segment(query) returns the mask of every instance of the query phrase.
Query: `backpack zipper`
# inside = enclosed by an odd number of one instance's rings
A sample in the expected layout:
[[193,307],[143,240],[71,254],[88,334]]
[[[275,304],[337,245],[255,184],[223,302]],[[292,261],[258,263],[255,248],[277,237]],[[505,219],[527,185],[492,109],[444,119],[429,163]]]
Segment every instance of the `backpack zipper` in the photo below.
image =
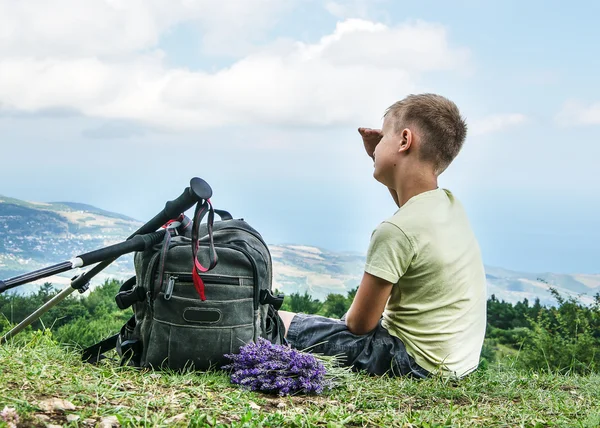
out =
[[169,280],[164,294],[164,299],[166,300],[170,300],[172,296],[173,291],[175,282],[178,278],[177,276],[169,276]]
[[[239,277],[231,277],[216,275],[204,274],[200,274],[200,276],[205,283],[210,284],[216,284],[227,285],[240,286]],[[177,273],[177,276],[172,276],[169,278],[174,278],[175,281],[180,280],[181,282],[192,283],[193,279],[192,274],[184,273]]]
[[[170,300],[172,296],[175,284],[178,280],[182,282],[191,283],[193,282],[193,278],[192,274],[181,273],[176,276],[174,275],[170,275],[165,291],[164,296],[164,300]],[[238,277],[236,284],[236,278],[230,277],[219,276],[205,275],[200,275],[203,280],[206,284],[220,284],[225,285],[240,286],[240,282]]]

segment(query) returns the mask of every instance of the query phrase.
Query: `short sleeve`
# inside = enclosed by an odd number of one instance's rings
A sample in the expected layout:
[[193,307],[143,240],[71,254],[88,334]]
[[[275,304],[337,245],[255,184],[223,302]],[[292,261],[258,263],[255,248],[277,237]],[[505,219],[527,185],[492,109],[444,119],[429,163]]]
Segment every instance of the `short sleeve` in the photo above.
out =
[[367,254],[365,270],[368,273],[383,279],[391,283],[396,284],[405,273],[410,265],[415,254],[414,247],[402,229],[392,223],[386,222],[382,222],[372,234]]

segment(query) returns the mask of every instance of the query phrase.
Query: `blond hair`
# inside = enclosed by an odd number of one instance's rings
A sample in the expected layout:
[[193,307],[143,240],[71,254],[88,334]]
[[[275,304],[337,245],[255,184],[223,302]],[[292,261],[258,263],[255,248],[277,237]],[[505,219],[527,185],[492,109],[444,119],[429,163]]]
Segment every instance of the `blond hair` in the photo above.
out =
[[433,164],[436,175],[441,174],[457,156],[466,140],[467,126],[455,103],[442,96],[435,94],[426,93],[426,94],[411,95],[391,105],[385,112],[384,117],[390,116],[394,121],[394,132],[400,133],[404,127],[411,124],[418,128],[421,139],[421,145],[419,153],[421,159]]

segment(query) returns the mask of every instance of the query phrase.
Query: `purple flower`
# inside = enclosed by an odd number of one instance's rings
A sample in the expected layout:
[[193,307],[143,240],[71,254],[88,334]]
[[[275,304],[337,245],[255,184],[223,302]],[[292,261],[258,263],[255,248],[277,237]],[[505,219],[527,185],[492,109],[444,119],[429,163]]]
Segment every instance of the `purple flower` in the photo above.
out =
[[295,350],[288,346],[273,344],[264,338],[259,338],[256,344],[252,342],[240,348],[239,353],[224,355],[233,362],[221,368],[231,371],[231,382],[240,385],[253,391],[260,391],[270,393],[276,393],[281,396],[299,393],[313,393],[320,394],[326,389],[333,387],[330,381],[326,379],[326,371],[324,365],[313,355]]

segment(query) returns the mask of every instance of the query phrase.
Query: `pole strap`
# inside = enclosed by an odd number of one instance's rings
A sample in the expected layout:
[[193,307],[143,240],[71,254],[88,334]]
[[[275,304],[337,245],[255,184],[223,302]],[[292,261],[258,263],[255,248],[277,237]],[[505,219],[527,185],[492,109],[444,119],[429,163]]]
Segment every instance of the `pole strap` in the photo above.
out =
[[[194,286],[202,301],[206,301],[205,292],[205,286],[199,272],[205,273],[213,269],[218,264],[218,256],[214,245],[213,232],[214,216],[215,210],[211,203],[210,199],[206,199],[203,204],[197,204],[194,215],[192,234],[192,254],[193,260],[192,277]],[[199,234],[200,223],[208,211],[207,225],[207,229],[209,241],[209,255],[210,263],[209,267],[205,267],[199,262],[197,257],[198,253],[200,239]]]

